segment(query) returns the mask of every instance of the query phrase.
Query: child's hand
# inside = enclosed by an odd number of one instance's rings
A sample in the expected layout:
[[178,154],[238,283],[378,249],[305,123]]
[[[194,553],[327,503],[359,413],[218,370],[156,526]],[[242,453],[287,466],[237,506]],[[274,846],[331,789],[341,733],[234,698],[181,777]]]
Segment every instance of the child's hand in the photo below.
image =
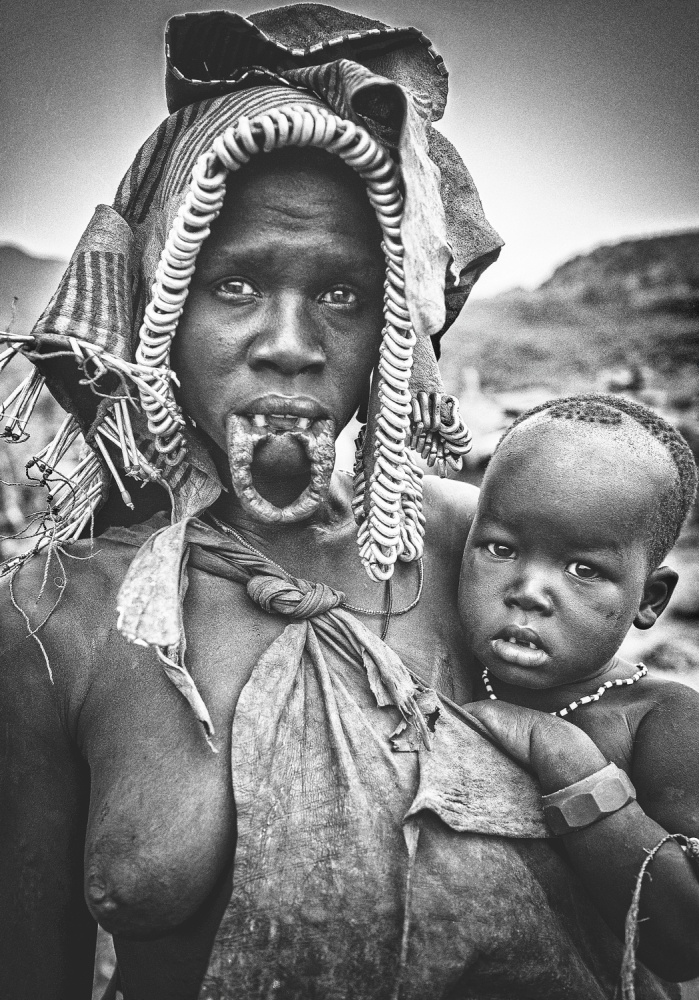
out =
[[544,794],[559,790],[603,768],[608,762],[594,743],[584,732],[565,720],[534,709],[522,707],[500,701],[481,701],[464,706],[465,710],[483,724],[495,741],[515,759],[537,776]]

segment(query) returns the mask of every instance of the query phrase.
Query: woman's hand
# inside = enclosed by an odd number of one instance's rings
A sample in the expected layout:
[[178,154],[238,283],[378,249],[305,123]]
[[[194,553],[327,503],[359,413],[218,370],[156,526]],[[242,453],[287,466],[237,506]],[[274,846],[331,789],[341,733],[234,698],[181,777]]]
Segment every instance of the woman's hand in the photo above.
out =
[[586,777],[604,767],[608,761],[587,734],[565,720],[534,709],[518,706],[501,701],[482,701],[465,706],[465,710],[481,722],[495,741],[517,761],[535,774],[539,781],[543,794],[551,793]]

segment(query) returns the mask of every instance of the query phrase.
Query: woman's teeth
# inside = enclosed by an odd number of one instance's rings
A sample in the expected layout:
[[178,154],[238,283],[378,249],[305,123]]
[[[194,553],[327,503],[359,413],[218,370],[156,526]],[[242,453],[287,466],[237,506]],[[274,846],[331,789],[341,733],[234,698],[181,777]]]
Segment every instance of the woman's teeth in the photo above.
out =
[[251,415],[253,425],[259,428],[269,428],[275,430],[289,431],[290,430],[306,430],[310,428],[312,422],[309,418],[290,415],[278,414],[262,414],[256,413]]

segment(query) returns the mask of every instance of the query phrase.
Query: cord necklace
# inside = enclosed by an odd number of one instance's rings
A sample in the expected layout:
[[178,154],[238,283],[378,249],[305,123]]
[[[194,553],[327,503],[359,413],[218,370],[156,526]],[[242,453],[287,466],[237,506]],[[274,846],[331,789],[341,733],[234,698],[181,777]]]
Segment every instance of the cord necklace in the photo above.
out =
[[[406,614],[415,608],[421,599],[424,581],[424,573],[423,558],[418,559],[418,588],[416,597],[409,605],[398,610],[393,610],[393,601],[392,578],[386,579],[385,594],[385,608],[381,610],[369,609],[356,606],[344,601],[340,605],[343,609],[352,613],[375,617],[384,617],[384,622],[381,635],[382,642],[386,639],[392,617],[398,617]],[[251,544],[237,531],[214,515],[209,513],[210,518],[217,528],[225,534],[233,537],[249,551],[268,562],[287,576],[291,575],[288,571]]]

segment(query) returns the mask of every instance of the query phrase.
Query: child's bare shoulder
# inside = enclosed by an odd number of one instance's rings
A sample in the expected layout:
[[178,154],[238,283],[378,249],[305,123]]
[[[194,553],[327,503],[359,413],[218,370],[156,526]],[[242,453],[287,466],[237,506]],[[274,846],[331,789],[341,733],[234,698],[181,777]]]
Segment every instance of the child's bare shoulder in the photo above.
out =
[[639,801],[647,813],[669,831],[695,836],[699,833],[699,784],[696,777],[699,772],[699,691],[687,685],[674,681],[654,677],[648,678],[644,699],[647,709],[640,720],[635,734],[631,775],[637,790]]
[[624,714],[633,742],[633,759],[637,763],[647,751],[656,757],[683,747],[683,753],[695,755],[699,763],[699,691],[689,685],[657,675],[651,675],[644,678],[635,691],[629,691],[627,703],[624,707]]
[[[642,703],[645,710],[640,723],[651,722],[656,712],[661,712],[665,718],[668,713],[693,719],[695,727],[699,718],[699,690],[687,684],[658,675],[650,675],[643,679],[643,696]],[[641,693],[640,686],[637,693]]]

